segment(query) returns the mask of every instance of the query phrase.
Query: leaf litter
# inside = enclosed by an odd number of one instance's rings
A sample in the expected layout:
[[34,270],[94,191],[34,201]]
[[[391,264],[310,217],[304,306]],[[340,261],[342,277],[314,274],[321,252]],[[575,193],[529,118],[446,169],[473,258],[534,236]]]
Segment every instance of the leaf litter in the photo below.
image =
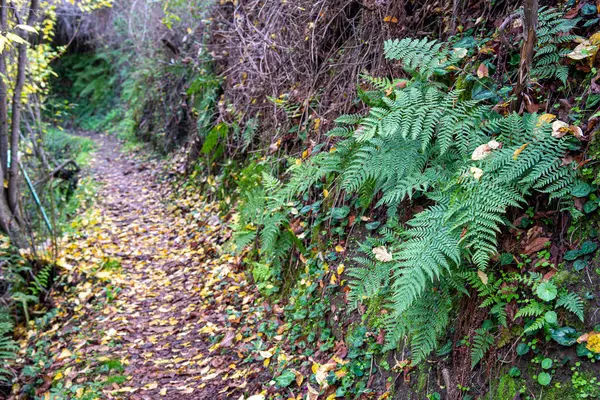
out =
[[[227,220],[220,219],[217,205],[206,202],[200,193],[192,189],[174,194],[172,184],[164,180],[165,163],[132,160],[119,153],[115,140],[103,136],[100,153],[96,157],[93,174],[102,183],[95,208],[79,218],[77,232],[66,238],[58,264],[65,287],[55,295],[56,316],[46,328],[35,329],[32,324],[22,346],[45,340],[52,344],[47,350],[50,360],[42,378],[45,383],[36,388],[36,395],[49,400],[52,387],[71,388],[75,399],[89,396],[88,384],[100,381],[102,397],[112,399],[145,399],[264,398],[273,375],[267,368],[272,360],[291,360],[276,342],[282,338],[277,336],[272,344],[257,328],[272,312],[248,280],[248,276],[240,266],[241,259],[223,250],[230,234]],[[96,367],[108,364],[123,366],[123,379],[110,379],[90,373]],[[300,386],[304,376],[294,369],[293,380]],[[15,384],[12,398],[18,398],[21,385]],[[319,378],[323,373],[320,367],[316,373]],[[22,358],[22,367],[29,362]]]

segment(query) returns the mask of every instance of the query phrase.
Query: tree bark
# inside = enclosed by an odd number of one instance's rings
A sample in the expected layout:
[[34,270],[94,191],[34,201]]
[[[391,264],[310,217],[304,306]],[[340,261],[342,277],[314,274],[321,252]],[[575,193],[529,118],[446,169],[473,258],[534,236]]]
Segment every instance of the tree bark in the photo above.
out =
[[535,44],[537,39],[536,32],[538,21],[538,9],[539,7],[538,0],[524,0],[524,11],[523,26],[524,42],[521,50],[518,82],[515,88],[516,99],[513,105],[513,111],[520,111],[524,97],[524,93],[528,84],[532,60],[533,60],[534,50]]
[[[19,154],[18,156],[20,134],[21,112],[21,98],[24,85],[27,65],[27,44],[18,44],[17,74],[16,81],[13,93],[11,126],[11,141],[10,146],[11,150],[10,165],[8,172],[8,201],[9,207],[14,215],[18,215],[19,171]],[[31,0],[29,10],[27,21],[27,25],[31,26],[34,25],[39,4],[38,0]],[[17,9],[13,4],[13,10],[18,23],[20,23]],[[20,36],[25,39],[29,39],[29,35],[25,32],[21,32]]]
[[[8,140],[8,93],[6,81],[0,78],[0,172],[1,170],[0,177],[3,180],[7,178],[6,174],[7,170]],[[0,30],[4,35],[7,30],[7,19],[8,9],[6,0],[0,0]],[[6,47],[0,55],[0,76],[7,77],[6,56],[7,50]]]

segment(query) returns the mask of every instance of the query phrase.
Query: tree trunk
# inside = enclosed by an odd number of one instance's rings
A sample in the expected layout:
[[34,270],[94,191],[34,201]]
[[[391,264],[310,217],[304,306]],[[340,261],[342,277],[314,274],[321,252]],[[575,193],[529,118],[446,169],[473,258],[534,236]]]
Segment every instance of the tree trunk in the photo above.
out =
[[538,20],[538,0],[524,0],[524,11],[523,26],[524,42],[521,50],[520,59],[519,75],[517,84],[515,88],[515,93],[517,97],[513,105],[513,110],[518,112],[521,108],[526,88],[528,84],[531,65],[533,59],[535,43],[536,43],[536,32]]
[[[25,76],[27,65],[27,44],[18,44],[17,75],[13,94],[11,128],[11,141],[10,145],[11,151],[10,165],[8,173],[9,182],[8,185],[8,201],[9,207],[14,215],[18,215],[19,171],[19,159],[18,155],[20,134],[21,112],[21,98],[23,89],[25,82]],[[38,0],[31,0],[27,21],[27,25],[31,26],[35,24],[37,10],[39,5]],[[13,5],[13,9],[18,23],[20,23],[17,9]],[[25,32],[21,31],[20,36],[25,39],[29,39],[29,35]]]
[[[0,177],[3,180],[7,178],[6,174],[7,170],[8,138],[8,94],[6,81],[0,77],[0,166],[2,173]],[[0,30],[4,35],[7,30],[7,19],[8,9],[6,0],[0,0]],[[6,56],[7,50],[6,47],[0,55],[0,76],[7,77]]]

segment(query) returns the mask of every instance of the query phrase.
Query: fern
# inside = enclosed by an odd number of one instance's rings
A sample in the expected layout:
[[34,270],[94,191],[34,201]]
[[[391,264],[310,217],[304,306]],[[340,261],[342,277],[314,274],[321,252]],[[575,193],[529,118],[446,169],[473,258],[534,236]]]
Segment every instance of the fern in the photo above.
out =
[[[385,309],[386,349],[392,349],[405,339],[410,340],[412,362],[422,361],[437,345],[437,339],[447,327],[454,295],[465,292],[465,281],[473,285],[484,298],[483,307],[488,307],[502,325],[507,326],[506,305],[511,294],[500,296],[498,292],[503,282],[489,273],[490,281],[485,286],[477,276],[475,270],[485,270],[498,248],[497,236],[507,224],[508,209],[522,207],[533,193],[548,193],[550,199],[560,200],[567,196],[575,181],[575,171],[561,161],[570,146],[568,137],[554,138],[549,124],[540,124],[536,114],[499,116],[477,101],[465,100],[460,91],[447,90],[444,85],[433,82],[436,76],[445,75],[450,67],[458,62],[460,55],[447,44],[428,40],[403,39],[385,42],[386,58],[400,61],[406,71],[413,74],[414,80],[405,87],[390,79],[365,78],[380,92],[367,96],[373,103],[366,114],[341,115],[329,135],[334,144],[330,152],[316,147],[309,159],[290,162],[290,166],[280,180],[263,173],[241,198],[239,217],[234,238],[244,246],[258,241],[261,263],[277,271],[289,259],[291,248],[302,248],[303,242],[294,234],[290,220],[297,217],[296,207],[333,186],[366,209],[371,204],[388,207],[389,224],[379,241],[368,239],[360,249],[367,255],[355,258],[357,266],[349,270],[350,304],[383,300]],[[426,209],[418,213],[401,228],[394,222],[404,219],[398,212],[400,203],[418,196]],[[519,310],[519,317],[536,318],[543,316],[546,304],[533,302]],[[372,248],[384,245],[395,256],[391,262],[381,262],[372,257]],[[482,159],[472,157],[473,151],[493,140],[501,144]],[[478,350],[473,359],[477,365],[491,344],[478,338]],[[539,277],[531,275],[520,278],[532,287]],[[560,31],[568,28],[566,23],[552,25],[548,32]],[[552,65],[550,57],[554,49],[548,48],[540,58],[548,56],[544,65]]]
[[562,13],[553,8],[541,7],[538,16],[537,39],[534,58],[531,70],[531,76],[538,79],[558,79],[565,83],[568,77],[568,67],[560,63],[566,54],[570,52],[570,49],[561,48],[562,45],[573,41],[579,37],[570,33],[581,19],[579,18],[568,19],[564,17]]
[[9,311],[3,308],[0,312],[0,381],[4,382],[8,382],[13,373],[9,368],[10,362],[17,358],[17,352],[19,348],[16,342],[12,337],[14,327],[10,317]]
[[583,322],[584,318],[584,306],[582,300],[576,293],[570,292],[559,297],[556,303],[556,307],[562,307],[574,314]]
[[419,74],[424,78],[428,78],[434,75],[443,75],[447,73],[446,68],[454,64],[460,59],[458,55],[450,49],[447,44],[424,38],[420,40],[418,39],[405,38],[401,40],[396,39],[386,41],[384,45],[384,50],[386,58],[392,60],[400,60],[403,64],[403,68],[407,71],[414,71]]
[[525,317],[537,317],[543,314],[545,311],[544,305],[536,301],[532,301],[532,302],[525,306],[519,309],[514,318]]
[[46,291],[49,286],[51,277],[53,270],[53,265],[49,264],[41,269],[36,275],[34,279],[29,286],[29,291],[32,295],[37,296],[43,291]]
[[489,330],[484,328],[479,328],[481,329],[476,330],[471,349],[471,369],[473,369],[484,357],[490,348],[494,343],[494,339]]

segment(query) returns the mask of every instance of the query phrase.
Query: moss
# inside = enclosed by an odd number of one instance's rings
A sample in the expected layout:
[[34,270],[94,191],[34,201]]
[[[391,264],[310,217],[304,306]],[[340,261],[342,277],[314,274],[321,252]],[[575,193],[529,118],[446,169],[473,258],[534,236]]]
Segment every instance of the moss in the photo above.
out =
[[494,400],[512,400],[519,391],[520,384],[516,379],[507,374],[501,376],[497,388],[493,397]]
[[553,278],[553,282],[558,286],[577,285],[580,281],[581,277],[579,274],[575,273],[565,270],[556,273]]
[[556,400],[575,399],[577,398],[575,393],[572,388],[570,384],[566,384],[559,386],[561,387],[551,386],[544,389],[542,398],[545,400]]

